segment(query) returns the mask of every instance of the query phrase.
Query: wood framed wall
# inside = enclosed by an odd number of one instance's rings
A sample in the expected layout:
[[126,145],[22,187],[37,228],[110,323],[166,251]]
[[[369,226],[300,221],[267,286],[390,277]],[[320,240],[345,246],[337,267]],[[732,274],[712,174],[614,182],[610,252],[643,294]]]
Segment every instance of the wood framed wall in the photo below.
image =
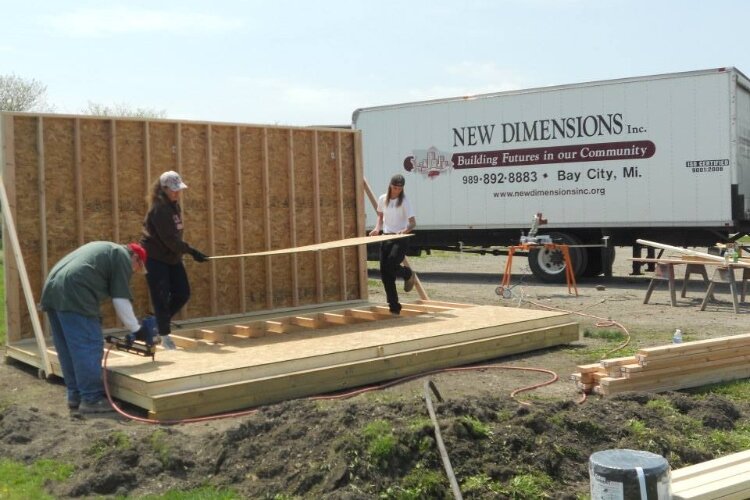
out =
[[[152,184],[164,170],[177,170],[189,186],[182,199],[186,241],[209,255],[239,254],[307,245],[364,235],[364,220],[360,132],[346,129],[309,128],[15,113],[1,113],[0,118],[0,165],[35,300],[39,301],[42,285],[50,268],[64,255],[88,241],[105,240],[125,243],[139,239]],[[201,265],[185,258],[193,294],[180,319],[211,318],[284,308],[309,306],[366,299],[366,261],[363,247],[350,247],[313,253],[215,260]],[[33,336],[30,319],[23,306],[16,261],[5,245],[7,342]],[[133,276],[136,314],[145,315],[151,310],[144,277]],[[106,306],[104,327],[120,327],[110,307]]]

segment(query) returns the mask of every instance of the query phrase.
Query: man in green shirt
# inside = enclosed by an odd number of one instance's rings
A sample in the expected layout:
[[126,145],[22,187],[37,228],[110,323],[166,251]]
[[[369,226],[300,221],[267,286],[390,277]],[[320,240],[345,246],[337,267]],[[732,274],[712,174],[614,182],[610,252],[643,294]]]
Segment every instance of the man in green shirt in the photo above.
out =
[[42,308],[47,314],[51,325],[52,335],[66,386],[68,407],[83,413],[101,413],[113,410],[106,398],[102,378],[102,364],[104,341],[101,324],[100,305],[110,297],[118,317],[130,332],[134,333],[142,329],[133,311],[130,280],[134,272],[143,272],[147,252],[136,242],[125,245],[103,241],[95,241],[84,245],[65,256],[52,268],[44,285],[41,301]]

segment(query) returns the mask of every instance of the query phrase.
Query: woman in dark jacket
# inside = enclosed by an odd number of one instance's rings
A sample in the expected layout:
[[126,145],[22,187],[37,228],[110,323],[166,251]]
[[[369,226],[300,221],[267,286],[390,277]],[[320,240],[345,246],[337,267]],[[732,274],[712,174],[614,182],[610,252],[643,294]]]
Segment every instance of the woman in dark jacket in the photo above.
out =
[[188,188],[176,171],[166,171],[154,184],[151,195],[151,205],[144,221],[142,245],[146,250],[148,257],[146,263],[148,285],[162,343],[165,348],[174,349],[174,344],[168,336],[171,332],[171,319],[187,302],[190,296],[190,288],[185,268],[182,262],[182,254],[190,254],[196,262],[204,262],[208,260],[207,256],[183,241],[183,225],[179,200],[181,190]]

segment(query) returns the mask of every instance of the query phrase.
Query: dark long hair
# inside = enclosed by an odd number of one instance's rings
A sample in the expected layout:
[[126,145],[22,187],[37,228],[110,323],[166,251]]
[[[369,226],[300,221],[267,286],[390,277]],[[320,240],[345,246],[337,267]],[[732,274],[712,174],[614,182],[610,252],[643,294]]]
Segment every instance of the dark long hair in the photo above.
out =
[[147,197],[146,201],[150,208],[154,208],[155,206],[164,204],[169,202],[169,200],[164,192],[159,179],[157,179],[153,184],[151,189]]
[[[401,191],[399,194],[397,203],[397,207],[399,207],[402,205],[404,197],[404,190],[403,185]],[[391,192],[391,186],[392,186],[389,182],[387,193],[387,197],[386,204],[392,199]]]

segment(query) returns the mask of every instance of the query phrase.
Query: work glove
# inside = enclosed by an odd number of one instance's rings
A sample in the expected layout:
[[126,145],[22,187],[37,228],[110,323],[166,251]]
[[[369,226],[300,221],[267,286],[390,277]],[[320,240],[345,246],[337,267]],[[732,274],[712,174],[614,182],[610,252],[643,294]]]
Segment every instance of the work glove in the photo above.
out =
[[167,350],[175,350],[176,346],[173,341],[169,335],[162,335],[160,338],[162,347]]
[[200,263],[205,262],[208,260],[208,256],[194,248],[191,248],[190,253],[193,258],[195,261]]

